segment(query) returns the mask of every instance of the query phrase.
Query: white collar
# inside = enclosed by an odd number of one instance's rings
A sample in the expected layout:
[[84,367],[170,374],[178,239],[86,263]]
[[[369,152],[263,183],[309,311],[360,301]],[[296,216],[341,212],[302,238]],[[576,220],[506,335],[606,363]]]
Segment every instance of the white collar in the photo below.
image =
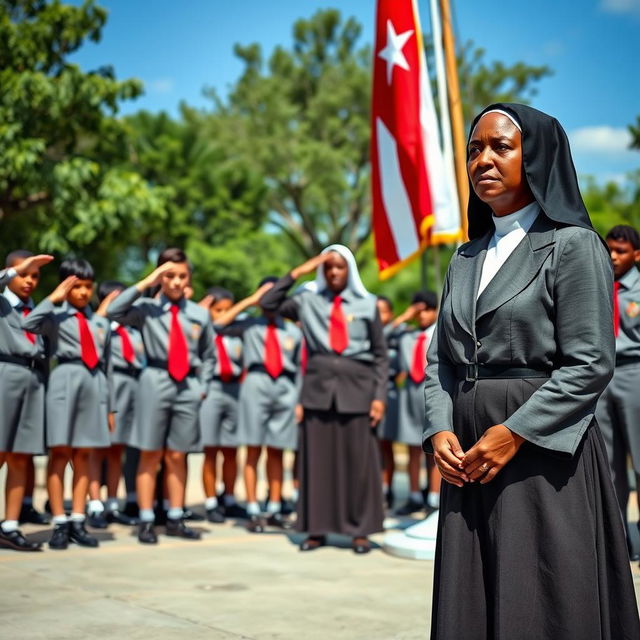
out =
[[26,307],[31,310],[34,306],[31,298],[25,303],[12,291],[7,287],[4,290],[3,294],[10,303],[13,308],[21,308]]
[[502,238],[515,231],[522,230],[527,233],[540,213],[540,208],[536,200],[517,211],[504,216],[492,216],[495,229],[494,235],[498,239]]

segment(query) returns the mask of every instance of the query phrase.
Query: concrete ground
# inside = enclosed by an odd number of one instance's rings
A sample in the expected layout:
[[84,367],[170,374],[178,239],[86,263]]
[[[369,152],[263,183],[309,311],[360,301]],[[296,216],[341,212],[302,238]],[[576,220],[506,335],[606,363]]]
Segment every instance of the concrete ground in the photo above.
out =
[[[433,562],[397,559],[376,548],[368,556],[357,556],[350,551],[348,539],[330,538],[331,546],[304,555],[296,549],[301,536],[275,531],[260,535],[248,533],[240,523],[228,522],[222,525],[195,523],[204,534],[200,542],[176,540],[161,535],[159,546],[141,547],[129,527],[114,526],[97,534],[101,541],[99,550],[73,547],[59,553],[51,550],[30,554],[0,550],[0,639],[150,638],[231,639],[416,639],[428,636]],[[201,458],[192,455],[189,493],[194,502],[200,501],[198,476]],[[46,541],[50,535],[50,527],[24,526],[30,538]],[[406,476],[398,473],[396,494],[406,493]],[[636,590],[640,593],[640,569],[633,567]],[[41,506],[44,498],[41,485],[36,494],[36,504]],[[373,537],[374,542],[381,543],[382,534]]]

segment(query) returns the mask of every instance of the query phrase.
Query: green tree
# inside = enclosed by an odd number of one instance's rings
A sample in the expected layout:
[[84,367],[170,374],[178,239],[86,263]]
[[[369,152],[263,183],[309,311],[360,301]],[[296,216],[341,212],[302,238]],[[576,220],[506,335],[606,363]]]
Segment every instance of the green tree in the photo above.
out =
[[631,148],[640,150],[640,116],[637,116],[635,124],[628,125],[629,130],[632,136]]
[[98,263],[113,267],[118,263],[117,249],[124,249],[122,231],[136,226],[149,217],[162,217],[168,191],[152,187],[137,173],[113,161],[120,149],[126,146],[126,130],[115,117],[119,101],[134,98],[142,92],[142,84],[136,80],[117,81],[111,68],[105,67],[86,73],[67,59],[87,39],[98,42],[107,14],[91,0],[79,6],[41,0],[0,0],[0,205],[0,223],[4,250],[20,245],[36,250],[84,252]]

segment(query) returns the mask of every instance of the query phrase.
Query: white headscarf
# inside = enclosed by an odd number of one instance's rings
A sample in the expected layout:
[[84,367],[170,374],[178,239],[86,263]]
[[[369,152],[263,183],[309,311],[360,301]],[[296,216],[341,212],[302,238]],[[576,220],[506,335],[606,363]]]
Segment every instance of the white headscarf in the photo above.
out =
[[[334,244],[325,248],[320,254],[325,254],[331,252],[336,252],[346,260],[348,267],[348,277],[346,289],[350,291],[356,296],[362,298],[368,298],[372,296],[365,287],[360,277],[355,258],[351,251],[346,246],[338,244]],[[315,290],[319,292],[324,291],[328,287],[324,273],[324,264],[320,264],[317,269],[315,282]]]
[[483,113],[481,117],[485,116],[492,113],[498,113],[507,117],[515,125],[518,130],[522,133],[522,128],[520,124],[514,116],[501,109],[493,109]]

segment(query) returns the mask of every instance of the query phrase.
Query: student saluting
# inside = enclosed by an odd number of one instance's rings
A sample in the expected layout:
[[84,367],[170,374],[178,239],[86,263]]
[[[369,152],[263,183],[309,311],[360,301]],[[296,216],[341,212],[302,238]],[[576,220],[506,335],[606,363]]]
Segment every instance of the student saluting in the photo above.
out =
[[[354,257],[347,247],[332,244],[319,255],[291,271],[264,294],[260,304],[266,310],[300,322],[309,354],[300,400],[304,413],[299,440],[299,456],[300,498],[298,502],[298,529],[310,535],[301,545],[301,551],[313,550],[325,544],[327,533],[334,532],[353,536],[353,551],[364,554],[370,550],[367,536],[382,529],[382,500],[379,453],[375,430],[384,413],[388,375],[387,351],[375,298],[365,288],[360,278]],[[302,288],[289,298],[285,295],[296,279],[316,270],[315,286]]]
[[[166,526],[167,535],[197,540],[201,534],[185,526],[182,518],[186,477],[186,453],[197,449],[199,438],[198,416],[202,399],[206,396],[214,372],[215,358],[212,328],[207,311],[184,297],[184,292],[189,283],[190,275],[186,254],[180,249],[168,248],[159,255],[157,268],[148,276],[123,292],[108,306],[108,317],[122,325],[135,327],[141,331],[147,358],[147,366],[140,375],[134,427],[130,444],[141,450],[137,478],[137,491],[140,514],[138,537],[141,543],[157,543],[154,522],[153,504],[158,466],[164,457],[168,476],[169,508]],[[142,298],[143,291],[158,284],[162,287],[157,298]]]

